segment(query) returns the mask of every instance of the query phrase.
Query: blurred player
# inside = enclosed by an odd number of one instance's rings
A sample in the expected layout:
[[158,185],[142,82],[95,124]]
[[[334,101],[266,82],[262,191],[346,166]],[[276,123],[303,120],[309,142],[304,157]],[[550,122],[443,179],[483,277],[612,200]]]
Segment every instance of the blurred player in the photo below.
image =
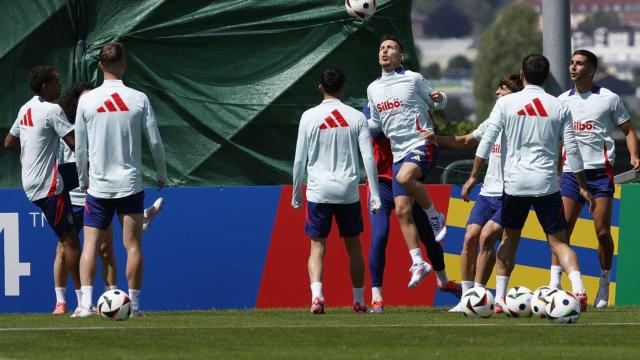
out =
[[[80,251],[78,238],[74,228],[74,221],[69,194],[64,191],[63,179],[58,171],[57,157],[61,138],[70,147],[75,147],[73,126],[68,122],[64,113],[58,105],[51,103],[60,96],[59,70],[49,66],[38,66],[29,73],[29,86],[36,95],[21,108],[17,118],[5,140],[5,147],[20,152],[23,187],[28,198],[41,209],[48,223],[54,231],[59,241],[56,256],[64,260],[65,267],[70,271],[76,290],[80,289],[80,278],[78,264]],[[58,297],[61,288],[66,285],[66,275],[62,284],[60,276],[54,276],[54,286]],[[60,309],[56,306],[58,312],[65,309]]]
[[[503,182],[501,158],[501,139],[498,139],[493,145],[488,162],[488,167],[480,193],[477,197],[468,219],[460,261],[462,278],[462,293],[475,286],[485,287],[491,275],[495,262],[495,255],[494,246],[496,241],[502,237],[503,230],[501,220],[501,201],[503,190]],[[438,136],[432,133],[425,132],[422,136],[440,145],[453,148],[469,148],[477,146],[483,135],[488,123],[484,121],[471,133],[461,136]],[[503,77],[499,82],[495,93],[498,98],[522,90],[523,86],[518,74],[510,74]],[[456,306],[449,311],[457,312],[460,308]]]
[[157,185],[160,189],[168,183],[166,170],[164,150],[152,108],[145,94],[125,86],[121,80],[126,67],[124,47],[117,43],[109,43],[100,50],[99,67],[104,74],[104,81],[101,86],[80,97],[76,117],[76,156],[80,188],[87,193],[84,217],[84,245],[80,263],[82,283],[82,307],[77,317],[91,317],[93,284],[96,268],[96,248],[103,242],[114,213],[118,212],[123,231],[123,239],[127,255],[126,275],[129,288],[129,296],[132,302],[132,316],[143,316],[139,304],[139,299],[142,282],[143,263],[141,237],[143,228],[144,194],[142,179],[141,138],[143,132],[147,138],[157,170]]
[[[372,298],[371,313],[382,313],[384,309],[382,291],[383,278],[386,262],[386,248],[389,237],[389,218],[395,207],[392,186],[392,170],[393,158],[390,141],[380,132],[373,132],[372,136],[373,150],[377,168],[381,208],[374,214],[370,214],[371,228],[371,245],[369,255],[369,266],[372,291]],[[415,223],[420,240],[424,244],[428,256],[436,273],[438,288],[442,291],[452,293],[459,298],[462,292],[459,284],[449,280],[446,273],[442,245],[435,241],[433,230],[430,226],[425,213],[418,204],[414,203],[412,216],[416,219]],[[369,117],[369,108],[367,103],[363,109],[365,116]]]
[[[630,117],[618,95],[605,88],[595,85],[593,79],[598,63],[597,56],[586,50],[578,50],[573,53],[569,67],[570,74],[574,87],[557,98],[570,108],[573,119],[573,129],[584,164],[587,187],[594,197],[595,207],[592,215],[596,234],[598,239],[598,251],[601,273],[599,288],[594,303],[595,308],[605,308],[608,304],[610,277],[614,248],[611,232],[612,201],[614,192],[613,173],[612,169],[615,159],[615,143],[611,136],[616,127],[620,128],[625,136],[633,170],[640,169],[640,160],[638,156],[638,144],[636,132],[630,121]],[[568,235],[570,238],[585,201],[580,197],[579,190],[575,177],[571,170],[569,163],[565,161],[560,184],[565,214],[568,225]],[[550,287],[560,287],[562,268],[556,256],[552,255],[552,259]]]
[[399,40],[394,37],[383,37],[379,49],[379,61],[382,71],[382,76],[370,84],[367,90],[367,94],[371,115],[369,126],[372,131],[382,130],[391,143],[393,155],[393,173],[392,186],[397,217],[412,259],[413,264],[410,271],[412,275],[408,287],[416,287],[431,270],[431,266],[423,260],[416,226],[412,214],[414,200],[423,208],[429,219],[437,241],[441,241],[446,233],[443,215],[436,210],[422,182],[437,160],[438,154],[437,146],[420,139],[420,132],[427,130],[433,130],[434,126],[428,111],[432,109],[440,109],[446,106],[446,97],[443,92],[434,91],[420,74],[402,68],[403,48]]
[[568,161],[579,185],[580,195],[589,201],[592,210],[591,195],[586,187],[582,158],[573,134],[571,113],[564,104],[544,91],[542,86],[549,74],[549,62],[543,55],[532,54],[524,57],[520,74],[525,88],[521,91],[498,99],[490,115],[486,129],[477,151],[472,173],[462,189],[462,197],[468,201],[470,192],[477,181],[477,177],[499,135],[502,130],[502,157],[504,186],[501,221],[506,233],[497,254],[496,279],[496,307],[503,308],[506,288],[515,263],[515,255],[525,221],[532,206],[545,233],[552,252],[556,254],[571,280],[573,292],[580,302],[582,311],[586,311],[587,298],[582,281],[576,254],[569,246],[566,230],[567,226],[563,211],[558,178],[559,139],[564,139]]
[[358,147],[362,156],[371,194],[369,201],[369,210],[375,213],[380,206],[377,177],[370,136],[364,115],[355,109],[344,104],[340,100],[345,92],[345,76],[339,69],[328,69],[323,72],[319,87],[324,99],[321,104],[304,112],[300,120],[293,171],[293,183],[292,208],[299,209],[302,205],[302,195],[301,188],[306,167],[308,174],[306,195],[307,199],[307,211],[305,225],[305,234],[311,238],[311,245],[308,266],[312,295],[311,314],[324,314],[324,298],[322,290],[323,262],[326,246],[326,241],[331,229],[334,216],[343,239],[350,259],[350,273],[354,297],[353,311],[364,314],[367,310],[364,300],[364,266],[360,238],[363,227],[358,188],[359,173]]

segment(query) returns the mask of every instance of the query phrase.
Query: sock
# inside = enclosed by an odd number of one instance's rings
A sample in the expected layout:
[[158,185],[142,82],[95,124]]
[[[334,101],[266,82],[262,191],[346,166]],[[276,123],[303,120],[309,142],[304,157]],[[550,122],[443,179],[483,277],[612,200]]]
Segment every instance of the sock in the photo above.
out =
[[496,298],[495,296],[496,301],[499,301],[503,306],[505,301],[506,291],[510,278],[507,276],[496,276]]
[[54,287],[56,298],[56,303],[64,303],[66,304],[65,294],[66,292],[66,287]]
[[361,303],[359,304],[364,305],[364,287],[360,287],[362,288],[353,288],[354,304],[357,303]]
[[417,248],[411,249],[409,252],[413,262],[413,264],[420,264],[424,261],[421,253],[421,249],[419,247]]
[[553,288],[557,288],[560,289],[561,287],[561,280],[563,269],[561,266],[557,265],[551,265],[550,270],[550,281],[549,286]]
[[75,294],[76,293],[78,307],[80,307],[82,303],[81,301],[82,299],[82,291],[78,289],[79,290],[75,290]]
[[446,274],[446,270],[439,270],[441,271],[436,271],[436,275],[438,283],[439,286],[443,287],[447,285],[449,281],[447,276]]
[[478,287],[485,288],[487,287],[483,284],[478,282],[474,282],[474,287]]
[[372,287],[372,301],[383,301],[382,292],[382,287]]
[[93,286],[82,286],[81,289],[82,294],[81,299],[81,306],[86,309],[90,309],[92,305],[92,294]]
[[312,302],[315,297],[319,298],[322,302],[324,299],[322,291],[322,283],[320,282],[315,282],[310,285],[312,293]]
[[581,294],[585,293],[585,291],[581,277],[581,273],[578,271],[572,271],[568,276],[571,281],[572,287],[572,292],[575,294]]
[[434,205],[432,204],[430,208],[426,209],[424,209],[424,211],[427,215],[430,218],[434,217],[438,217],[438,211],[436,210]]
[[140,295],[141,290],[129,289],[129,298],[131,299],[132,309],[133,310],[137,310],[139,309]]
[[462,280],[461,283],[462,291],[463,293],[472,288],[474,285],[473,281],[468,281]]
[[600,283],[602,285],[608,285],[610,282],[610,270],[601,270]]
[[107,285],[106,288],[108,290],[116,290],[117,288],[117,286],[115,285]]

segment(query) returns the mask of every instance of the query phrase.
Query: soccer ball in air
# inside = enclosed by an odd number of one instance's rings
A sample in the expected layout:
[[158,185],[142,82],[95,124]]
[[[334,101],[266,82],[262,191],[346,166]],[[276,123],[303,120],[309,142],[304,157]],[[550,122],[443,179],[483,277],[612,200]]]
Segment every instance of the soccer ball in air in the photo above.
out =
[[124,291],[116,289],[107,291],[100,296],[97,305],[98,312],[102,318],[113,320],[127,320],[131,313],[131,301],[127,294]]
[[549,302],[546,306],[546,315],[548,319],[555,323],[565,324],[576,323],[580,315],[580,303],[574,294],[564,290],[559,290],[550,298]]
[[368,19],[373,16],[376,11],[376,0],[345,0],[345,7],[347,11],[350,16],[362,19]]
[[546,316],[546,312],[545,308],[549,301],[547,297],[550,293],[554,293],[557,292],[557,289],[550,288],[549,286],[542,286],[534,291],[531,300],[531,310],[534,317],[545,318]]
[[494,307],[494,296],[490,291],[482,287],[476,287],[466,290],[461,299],[461,305],[463,313],[466,317],[483,318],[488,318],[492,315]]
[[506,304],[506,314],[511,317],[529,317],[532,315],[531,306],[531,302],[532,294],[531,290],[525,287],[521,286],[517,286],[508,290],[505,300]]

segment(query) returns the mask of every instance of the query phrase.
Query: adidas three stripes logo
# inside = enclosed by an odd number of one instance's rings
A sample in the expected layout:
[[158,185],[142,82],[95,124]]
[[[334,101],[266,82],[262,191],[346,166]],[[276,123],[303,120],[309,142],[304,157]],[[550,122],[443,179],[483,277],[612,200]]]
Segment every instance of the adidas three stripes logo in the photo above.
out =
[[[104,106],[99,107],[97,110],[98,113],[102,113],[107,111],[110,112],[117,112],[119,108],[119,110],[124,112],[129,110],[128,108],[118,93],[111,94],[111,99],[107,99],[104,103]],[[115,106],[114,104],[115,101]]]
[[334,110],[330,113],[334,116],[333,117],[329,116],[325,118],[324,123],[323,123],[318,127],[322,130],[329,128],[344,127],[349,127],[348,123],[346,121],[339,111],[338,110]]
[[524,109],[519,110],[516,115],[522,116],[529,115],[531,116],[548,117],[548,115],[539,98],[534,98],[531,103],[525,105]]

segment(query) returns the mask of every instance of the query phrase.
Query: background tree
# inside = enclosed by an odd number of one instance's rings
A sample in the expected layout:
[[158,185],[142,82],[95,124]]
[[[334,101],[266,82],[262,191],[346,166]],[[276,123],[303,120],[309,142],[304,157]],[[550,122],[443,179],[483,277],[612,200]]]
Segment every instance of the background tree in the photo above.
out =
[[586,33],[592,33],[597,27],[613,28],[621,26],[617,13],[611,12],[597,11],[592,15],[588,17],[584,20],[577,26],[577,30],[582,31]]
[[474,95],[477,105],[477,118],[479,122],[486,118],[495,102],[495,96],[494,91],[500,78],[506,74],[519,72],[523,57],[531,53],[542,53],[542,35],[539,29],[539,17],[535,9],[528,5],[522,4],[506,6],[498,15],[495,20],[486,30],[481,37],[476,61],[474,65]]
[[473,66],[471,62],[463,55],[457,55],[448,60],[447,70],[462,70],[471,69]]
[[422,71],[422,73],[425,78],[429,80],[434,79],[440,79],[441,77],[441,69],[438,63],[432,63],[425,67]]
[[632,70],[632,74],[633,78],[631,82],[632,86],[635,88],[639,88],[640,86],[640,67],[634,67]]

